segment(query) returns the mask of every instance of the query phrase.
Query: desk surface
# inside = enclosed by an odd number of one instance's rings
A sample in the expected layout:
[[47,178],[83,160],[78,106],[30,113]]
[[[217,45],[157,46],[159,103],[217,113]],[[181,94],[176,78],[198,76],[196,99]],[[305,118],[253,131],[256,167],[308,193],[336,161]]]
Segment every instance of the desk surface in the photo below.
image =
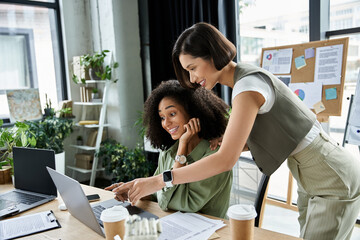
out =
[[[61,228],[52,230],[22,238],[21,239],[51,240],[60,239],[68,240],[79,239],[85,239],[89,240],[96,239],[104,239],[95,232],[83,224],[73,217],[71,215],[68,211],[60,211],[57,206],[63,201],[59,195],[58,198],[50,202],[15,216],[15,217],[48,210],[52,209],[62,227]],[[294,237],[259,228],[255,228],[255,240],[295,240],[300,238]],[[139,201],[137,206],[154,214],[161,218],[172,213],[163,211],[159,207],[157,203],[149,201]],[[101,200],[107,200],[113,198],[113,193],[98,188],[82,185],[84,191],[86,195],[98,193],[100,196]],[[216,232],[221,236],[217,239],[230,239],[230,229],[228,225],[229,223],[227,220],[223,220],[227,226],[220,229]],[[4,185],[0,185],[0,192],[4,192],[13,189],[13,184],[6,184]],[[219,218],[208,216],[215,219],[219,219]]]

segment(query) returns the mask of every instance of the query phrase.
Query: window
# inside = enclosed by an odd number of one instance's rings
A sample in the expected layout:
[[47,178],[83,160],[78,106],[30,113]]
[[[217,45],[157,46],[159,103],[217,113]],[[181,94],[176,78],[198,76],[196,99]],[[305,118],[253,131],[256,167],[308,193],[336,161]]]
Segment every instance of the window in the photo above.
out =
[[337,30],[349,28],[359,27],[360,25],[360,21],[359,6],[360,4],[358,0],[351,0],[347,1],[339,0],[330,0],[330,30]]
[[57,102],[67,98],[66,85],[64,70],[62,44],[59,21],[58,5],[58,1],[17,1],[16,5],[8,1],[0,1],[0,77],[1,81],[0,88],[0,119],[9,118],[8,106],[6,98],[6,90],[11,89],[38,88],[42,106],[44,106],[46,93],[54,104]]
[[[260,66],[261,48],[278,46],[301,43],[309,41],[309,0],[303,0],[297,1],[277,0],[271,1],[265,0],[247,1],[243,0],[239,0],[239,5],[247,4],[241,8],[239,19],[240,25],[240,54],[238,54],[241,62],[252,64]],[[269,184],[268,196],[282,200],[286,200],[287,194],[287,184],[283,184],[288,180],[289,171],[285,162],[271,177]],[[297,199],[296,190],[293,195],[293,199]]]

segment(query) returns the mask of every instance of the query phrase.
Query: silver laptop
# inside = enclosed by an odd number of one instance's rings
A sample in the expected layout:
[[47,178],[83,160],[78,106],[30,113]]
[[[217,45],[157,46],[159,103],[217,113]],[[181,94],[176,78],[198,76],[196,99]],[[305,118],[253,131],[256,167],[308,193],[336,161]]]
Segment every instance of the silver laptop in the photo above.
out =
[[55,169],[55,155],[53,150],[38,149],[18,147],[13,147],[13,154],[15,189],[0,194],[0,218],[4,218],[8,216],[14,215],[38,206],[57,198],[57,190],[46,168],[47,166],[51,168]]
[[143,210],[126,202],[123,203],[113,199],[90,205],[86,196],[83,191],[81,186],[79,182],[52,169],[47,167],[48,171],[56,186],[69,212],[76,218],[84,224],[105,238],[104,231],[102,222],[100,218],[101,213],[104,209],[112,207],[116,205],[121,205],[127,208],[130,214],[131,215],[136,214],[144,218],[153,218],[158,219],[157,216],[149,212]]

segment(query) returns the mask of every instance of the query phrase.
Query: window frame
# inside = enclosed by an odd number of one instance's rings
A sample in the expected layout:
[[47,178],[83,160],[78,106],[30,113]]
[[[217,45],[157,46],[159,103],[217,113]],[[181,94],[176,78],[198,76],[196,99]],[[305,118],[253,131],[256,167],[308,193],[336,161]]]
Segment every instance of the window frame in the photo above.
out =
[[63,38],[62,33],[61,16],[60,9],[59,0],[54,0],[54,2],[45,2],[25,0],[0,0],[0,3],[14,4],[32,7],[41,7],[50,9],[54,10],[55,18],[55,22],[49,24],[54,24],[56,32],[56,36],[53,35],[58,43],[58,45],[54,46],[54,41],[52,41],[52,45],[53,49],[59,49],[58,51],[54,51],[54,58],[59,60],[59,65],[55,64],[55,73],[56,85],[61,89],[57,89],[58,95],[59,100],[64,100],[68,99],[67,82],[67,78],[65,66],[65,59]]
[[36,63],[35,54],[35,50],[33,33],[32,29],[27,29],[19,28],[13,29],[0,27],[0,35],[11,36],[23,36],[25,39],[27,59],[28,64],[29,68],[29,77],[30,85],[29,83],[30,88],[38,88],[38,82],[34,80],[37,79]]

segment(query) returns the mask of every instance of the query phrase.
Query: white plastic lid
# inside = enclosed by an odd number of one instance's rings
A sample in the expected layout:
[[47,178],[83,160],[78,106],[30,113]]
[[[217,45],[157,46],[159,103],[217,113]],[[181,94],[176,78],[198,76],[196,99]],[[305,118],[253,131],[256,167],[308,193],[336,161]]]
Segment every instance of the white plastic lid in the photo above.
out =
[[243,204],[237,204],[239,205],[234,205],[229,207],[227,214],[229,217],[230,218],[237,220],[249,220],[254,219],[257,215],[255,208],[253,205]]
[[114,206],[111,208],[106,209],[101,213],[100,220],[104,222],[115,222],[120,221],[126,218],[129,214],[128,210],[124,207],[120,205],[116,206]]

